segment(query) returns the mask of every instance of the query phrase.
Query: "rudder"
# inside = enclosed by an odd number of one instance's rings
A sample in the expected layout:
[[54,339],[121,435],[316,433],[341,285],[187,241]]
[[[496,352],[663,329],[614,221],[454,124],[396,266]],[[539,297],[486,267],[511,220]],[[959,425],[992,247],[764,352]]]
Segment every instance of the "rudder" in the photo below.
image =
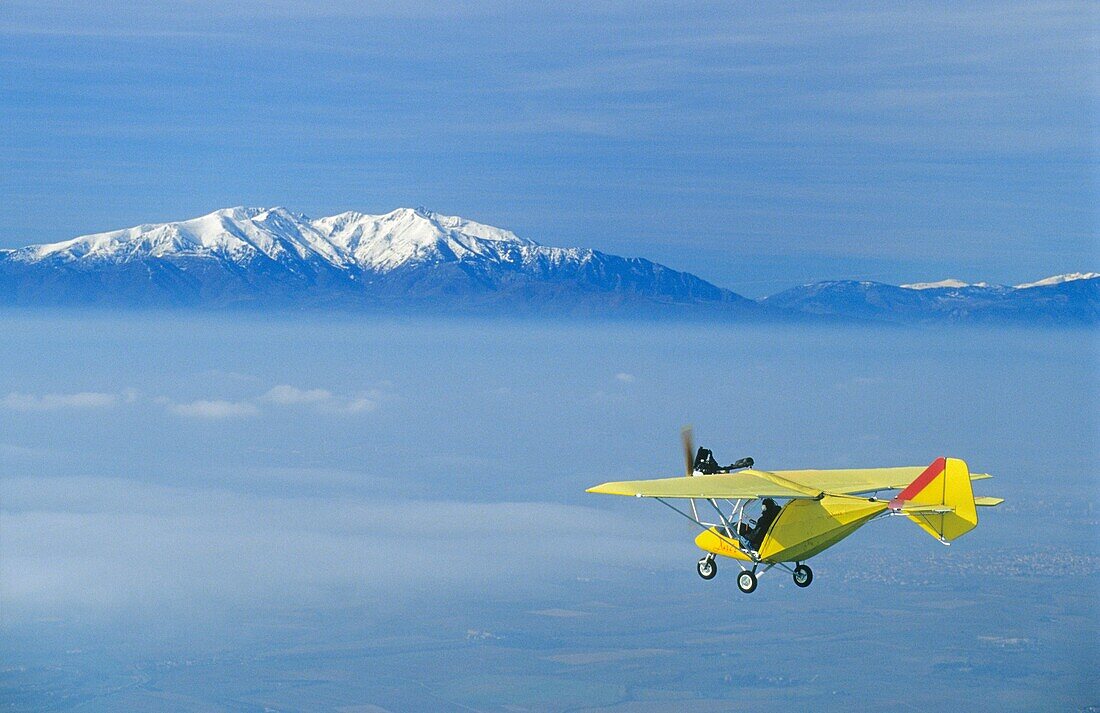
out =
[[905,514],[929,534],[946,543],[954,540],[976,527],[978,520],[968,467],[961,459],[939,457],[911,483],[890,501],[889,507],[892,511]]

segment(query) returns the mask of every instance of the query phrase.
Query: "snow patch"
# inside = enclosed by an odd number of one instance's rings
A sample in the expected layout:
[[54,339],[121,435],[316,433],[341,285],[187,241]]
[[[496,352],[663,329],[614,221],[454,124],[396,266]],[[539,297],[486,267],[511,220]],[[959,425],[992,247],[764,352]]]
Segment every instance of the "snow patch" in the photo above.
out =
[[183,257],[223,258],[241,265],[264,258],[279,262],[319,261],[344,270],[352,268],[385,273],[409,264],[480,260],[506,265],[521,266],[544,261],[553,264],[571,260],[583,261],[591,258],[591,250],[544,247],[513,232],[455,216],[442,215],[423,208],[401,208],[378,216],[351,211],[314,220],[281,207],[265,208],[236,206],[188,220],[157,224],[145,224],[125,229],[82,236],[62,242],[26,247],[12,251],[11,257],[22,262],[91,260],[110,263],[125,263],[150,258]]
[[900,288],[916,290],[941,289],[957,289],[970,287],[977,288],[990,288],[992,284],[985,282],[968,283],[954,278],[950,278],[936,282],[931,282],[904,284],[900,285]]
[[1023,289],[1060,284],[1067,282],[1100,278],[1100,273],[1092,272],[1082,273],[1078,272],[1052,276],[1035,282],[1019,284],[1014,287],[1017,289]]
[[899,286],[906,289],[920,290],[946,288],[961,288],[970,286],[970,284],[958,279],[949,278],[938,282],[929,282],[905,284]]

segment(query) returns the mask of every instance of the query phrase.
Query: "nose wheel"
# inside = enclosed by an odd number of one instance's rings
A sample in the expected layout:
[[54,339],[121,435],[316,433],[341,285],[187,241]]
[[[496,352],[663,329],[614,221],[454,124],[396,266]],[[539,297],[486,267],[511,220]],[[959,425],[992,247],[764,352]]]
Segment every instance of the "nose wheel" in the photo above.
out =
[[737,579],[737,585],[741,592],[748,594],[754,591],[757,586],[757,578],[754,572],[747,570],[742,570]]
[[714,555],[709,555],[700,559],[697,564],[697,569],[699,576],[705,580],[713,579],[716,575],[717,571],[717,567]]
[[813,574],[811,568],[804,564],[800,564],[793,570],[793,579],[796,586],[803,588],[808,587],[811,583],[813,579]]

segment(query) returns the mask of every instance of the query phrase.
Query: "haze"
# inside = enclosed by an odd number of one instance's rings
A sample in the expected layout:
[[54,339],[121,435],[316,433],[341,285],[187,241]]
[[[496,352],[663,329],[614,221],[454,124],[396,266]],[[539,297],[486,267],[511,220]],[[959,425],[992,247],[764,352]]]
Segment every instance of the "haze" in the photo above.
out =
[[[0,697],[17,710],[249,709],[358,710],[639,710],[688,706],[889,710],[901,699],[920,709],[956,694],[973,710],[1077,708],[1096,702],[1097,618],[1091,613],[1100,580],[1096,527],[1097,343],[1090,330],[885,329],[412,321],[400,324],[340,319],[8,314],[0,322],[0,572]],[[584,494],[583,488],[610,478],[670,476],[679,472],[678,428],[687,422],[723,460],[752,455],[763,468],[921,464],[948,453],[996,476],[977,490],[1009,499],[949,549],[901,519],[874,524],[814,561],[816,581],[805,591],[769,574],[753,596],[737,593],[728,567],[709,583],[697,577],[692,527],[655,503]]]

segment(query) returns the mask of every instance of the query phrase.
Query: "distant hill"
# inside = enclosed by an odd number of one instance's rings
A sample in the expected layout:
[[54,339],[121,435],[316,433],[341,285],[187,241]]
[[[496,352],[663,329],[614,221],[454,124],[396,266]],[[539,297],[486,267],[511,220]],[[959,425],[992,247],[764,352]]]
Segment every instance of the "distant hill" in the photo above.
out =
[[1100,322],[1100,273],[1072,273],[1012,287],[950,280],[897,286],[868,281],[829,281],[803,285],[754,302],[693,275],[641,258],[621,257],[586,248],[545,246],[500,228],[420,209],[402,208],[379,216],[352,212],[314,219],[279,208],[236,207],[184,221],[144,225],[74,238],[63,242],[0,251],[0,306],[45,306],[357,309],[409,312],[593,315],[669,315],[782,320],[819,318],[904,323],[939,321],[998,321],[1090,324]]
[[1100,273],[1075,273],[1047,278],[1037,282],[1013,286],[992,285],[984,283],[970,284],[958,280],[897,286],[867,281],[826,281],[796,287],[761,300],[762,305],[773,311],[864,321],[880,321],[904,323],[935,321],[976,322],[1024,322],[1090,324],[1100,322]]

